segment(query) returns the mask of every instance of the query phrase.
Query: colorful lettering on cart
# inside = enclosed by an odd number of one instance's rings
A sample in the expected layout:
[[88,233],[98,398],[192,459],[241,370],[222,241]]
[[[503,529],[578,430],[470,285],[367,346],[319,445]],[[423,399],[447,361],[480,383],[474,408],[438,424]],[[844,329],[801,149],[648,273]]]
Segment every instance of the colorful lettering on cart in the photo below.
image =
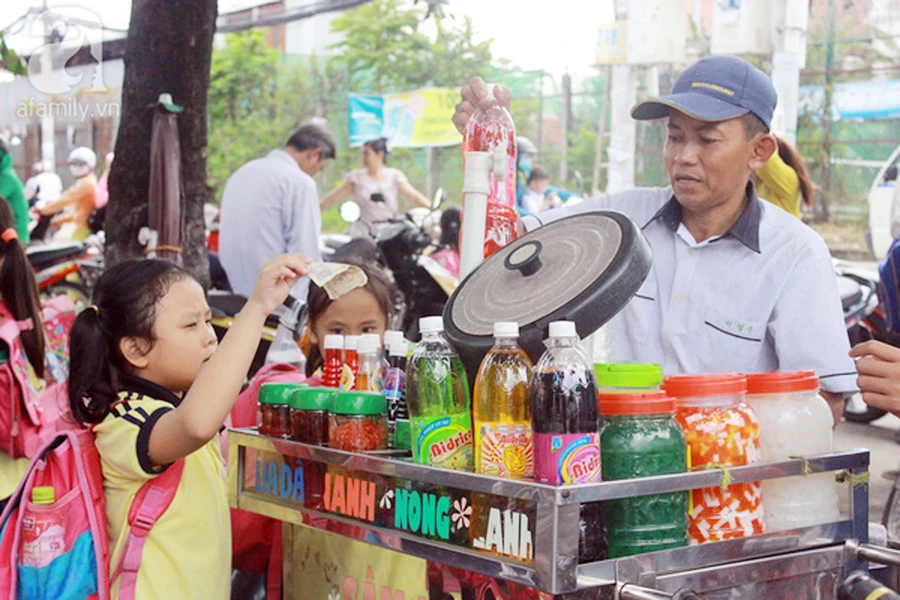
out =
[[325,474],[324,504],[325,510],[331,512],[369,522],[375,521],[376,484],[373,482],[342,475],[336,475],[329,472]]
[[538,481],[555,485],[596,482],[600,479],[601,465],[598,432],[591,433],[559,434],[534,434],[535,460],[535,476]]
[[506,509],[502,511],[497,508],[491,508],[489,514],[486,535],[473,540],[472,544],[474,548],[506,555],[526,561],[532,560],[533,552],[533,540],[528,515]]
[[303,468],[300,464],[294,467],[286,464],[260,459],[256,460],[255,477],[255,489],[257,493],[284,500],[289,500],[294,503],[305,503],[305,488]]
[[470,416],[467,412],[434,419],[430,418],[417,418],[412,420],[413,437],[416,441],[414,450],[416,462],[449,468],[471,467],[472,463],[472,431],[470,425]]
[[425,536],[432,536],[447,541],[450,537],[450,531],[451,518],[450,514],[451,500],[445,496],[439,496],[435,494],[397,488],[395,492],[394,528],[407,531]]

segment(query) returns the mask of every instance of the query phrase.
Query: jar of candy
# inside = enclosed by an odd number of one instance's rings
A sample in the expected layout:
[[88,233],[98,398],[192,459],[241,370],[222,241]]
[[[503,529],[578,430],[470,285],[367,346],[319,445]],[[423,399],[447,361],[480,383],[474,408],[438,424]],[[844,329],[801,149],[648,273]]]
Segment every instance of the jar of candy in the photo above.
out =
[[[675,375],[666,377],[664,383],[666,393],[676,398],[676,416],[684,431],[688,446],[690,465],[695,469],[714,467],[725,468],[750,464],[760,461],[759,426],[755,413],[745,402],[746,378],[738,374]],[[724,490],[719,486],[691,491],[689,532],[693,544],[737,538],[764,533],[764,517],[761,488],[758,482],[728,485]]]
[[[786,460],[792,457],[807,457],[832,453],[833,416],[828,403],[818,395],[819,381],[813,371],[777,372],[747,375],[748,391],[747,402],[755,412],[760,426],[760,443],[762,460],[766,462]],[[840,517],[837,489],[832,472],[770,480],[761,483],[765,504],[765,517],[766,531],[772,532],[838,521]]]
[[352,451],[367,451],[382,450],[386,448],[387,432],[387,405],[384,395],[376,392],[350,391],[340,391],[335,393],[329,416],[328,434],[330,448]]
[[598,389],[598,393],[640,393],[658,391],[662,385],[663,377],[662,367],[658,364],[644,363],[596,363],[594,366]]
[[258,399],[259,408],[258,429],[260,434],[275,437],[291,438],[290,406],[289,402],[291,394],[297,389],[305,386],[305,384],[287,383],[266,383],[261,386]]
[[292,434],[291,438],[296,441],[310,444],[323,445],[328,445],[328,413],[334,393],[332,388],[308,387],[293,391],[290,402]]
[[[685,435],[675,418],[675,402],[663,392],[640,394],[604,394],[600,409],[605,421],[600,436],[604,480],[615,480],[686,472],[687,466]],[[609,558],[614,558],[684,546],[688,545],[688,492],[673,492],[616,500],[609,500],[603,503],[604,519]]]

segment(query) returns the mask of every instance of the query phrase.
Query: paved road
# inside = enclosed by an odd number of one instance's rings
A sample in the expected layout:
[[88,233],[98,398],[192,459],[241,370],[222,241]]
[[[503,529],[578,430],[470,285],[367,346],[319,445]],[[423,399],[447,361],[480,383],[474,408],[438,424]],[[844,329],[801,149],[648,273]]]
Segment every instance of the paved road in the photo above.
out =
[[863,425],[846,422],[841,423],[835,430],[834,450],[845,450],[857,448],[869,448],[871,455],[869,495],[870,493],[870,521],[880,521],[883,509],[894,480],[900,467],[900,445],[896,440],[896,434],[900,426],[900,419],[892,415],[888,415],[869,425]]

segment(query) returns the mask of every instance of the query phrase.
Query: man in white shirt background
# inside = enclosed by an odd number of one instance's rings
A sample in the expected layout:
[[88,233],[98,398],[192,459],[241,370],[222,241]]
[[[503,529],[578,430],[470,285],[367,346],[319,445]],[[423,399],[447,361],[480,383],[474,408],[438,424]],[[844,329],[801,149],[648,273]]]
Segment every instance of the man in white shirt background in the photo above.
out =
[[[267,261],[284,253],[302,254],[315,261],[320,260],[319,241],[321,230],[321,215],[316,184],[312,178],[337,156],[334,138],[327,130],[315,124],[306,124],[297,129],[288,139],[285,146],[240,167],[226,182],[221,204],[219,255],[234,293],[249,297],[259,269]],[[305,303],[309,280],[305,276],[295,286],[290,294]]]

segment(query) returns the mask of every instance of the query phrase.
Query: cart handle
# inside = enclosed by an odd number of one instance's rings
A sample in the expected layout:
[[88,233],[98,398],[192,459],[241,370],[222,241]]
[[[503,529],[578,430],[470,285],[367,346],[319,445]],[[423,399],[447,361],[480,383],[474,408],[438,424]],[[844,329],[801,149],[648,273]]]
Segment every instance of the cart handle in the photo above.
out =
[[851,545],[851,550],[855,552],[857,559],[870,561],[889,566],[900,567],[900,551],[893,550],[886,547],[876,546],[868,544],[863,544],[855,545]]
[[619,589],[617,596],[618,600],[699,600],[699,596],[691,590],[685,589],[681,589],[672,594],[659,590],[648,588],[634,584],[626,584]]

